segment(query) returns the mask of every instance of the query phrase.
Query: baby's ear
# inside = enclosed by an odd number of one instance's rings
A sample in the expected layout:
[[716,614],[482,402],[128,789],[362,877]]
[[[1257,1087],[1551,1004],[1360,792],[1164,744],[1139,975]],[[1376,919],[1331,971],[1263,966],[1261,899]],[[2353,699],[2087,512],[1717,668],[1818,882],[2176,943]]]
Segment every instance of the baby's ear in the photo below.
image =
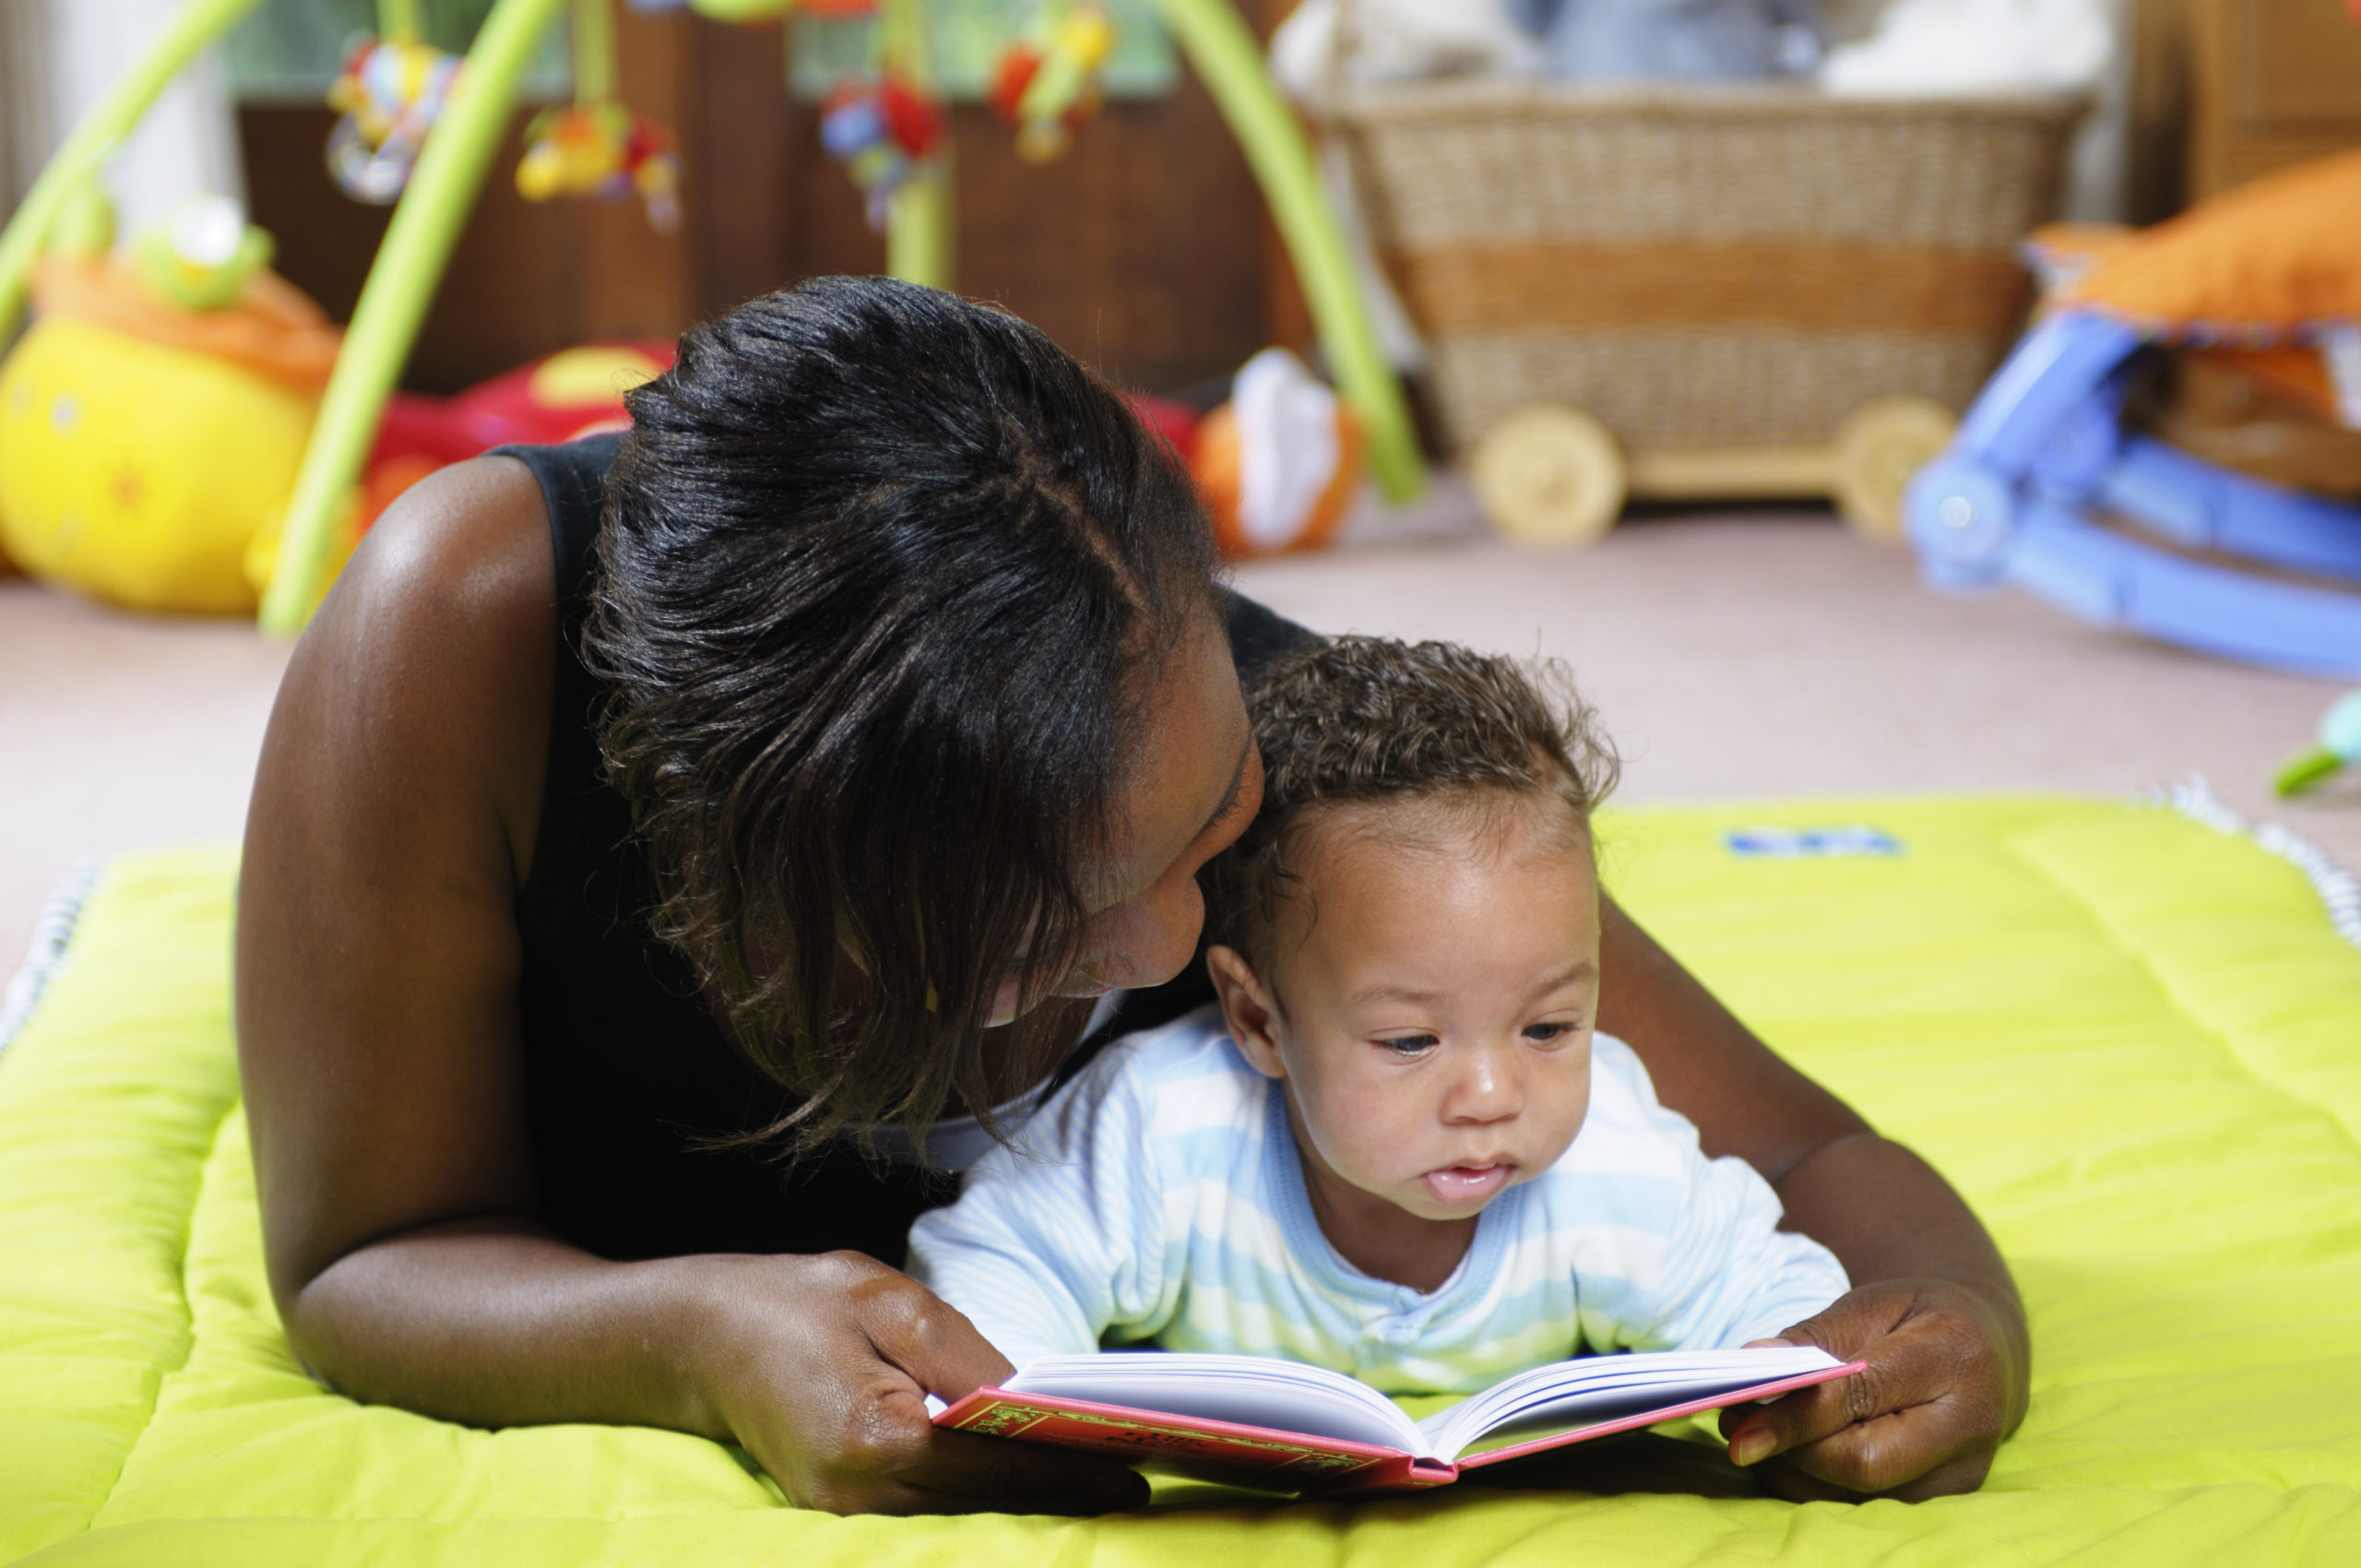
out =
[[1275,1036],[1277,1008],[1270,992],[1241,952],[1224,944],[1209,947],[1206,960],[1210,978],[1218,995],[1228,1034],[1251,1065],[1266,1076],[1278,1080],[1286,1076]]

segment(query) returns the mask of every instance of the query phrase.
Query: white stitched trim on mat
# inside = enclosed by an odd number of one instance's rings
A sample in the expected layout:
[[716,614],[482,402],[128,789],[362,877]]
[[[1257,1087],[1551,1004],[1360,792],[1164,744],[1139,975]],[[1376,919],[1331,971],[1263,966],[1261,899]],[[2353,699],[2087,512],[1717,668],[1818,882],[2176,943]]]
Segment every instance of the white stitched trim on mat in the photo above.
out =
[[2361,881],[2308,839],[2274,823],[2249,824],[2217,799],[2202,778],[2194,775],[2179,783],[2153,787],[2133,796],[2139,804],[2170,808],[2224,835],[2247,837],[2261,849],[2291,863],[2307,877],[2321,899],[2333,928],[2346,942],[2361,948]]
[[51,978],[63,963],[83,908],[99,879],[101,868],[96,861],[78,861],[63,885],[46,902],[36,922],[35,934],[24,961],[0,995],[0,1053],[5,1051],[30,1018]]

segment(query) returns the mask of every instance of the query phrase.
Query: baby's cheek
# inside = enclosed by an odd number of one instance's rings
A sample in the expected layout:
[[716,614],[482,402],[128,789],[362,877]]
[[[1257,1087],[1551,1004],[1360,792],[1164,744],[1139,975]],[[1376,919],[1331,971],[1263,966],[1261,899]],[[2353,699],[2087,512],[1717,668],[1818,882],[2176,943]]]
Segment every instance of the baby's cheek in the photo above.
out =
[[1313,1080],[1299,1102],[1320,1153],[1333,1169],[1358,1185],[1380,1183],[1400,1177],[1415,1160],[1422,1139],[1406,1097],[1399,1093],[1370,1092],[1364,1087]]
[[1583,1060],[1577,1068],[1569,1073],[1560,1113],[1562,1141],[1559,1153],[1562,1154],[1579,1134],[1586,1118],[1591,1085],[1591,1072],[1586,1045]]

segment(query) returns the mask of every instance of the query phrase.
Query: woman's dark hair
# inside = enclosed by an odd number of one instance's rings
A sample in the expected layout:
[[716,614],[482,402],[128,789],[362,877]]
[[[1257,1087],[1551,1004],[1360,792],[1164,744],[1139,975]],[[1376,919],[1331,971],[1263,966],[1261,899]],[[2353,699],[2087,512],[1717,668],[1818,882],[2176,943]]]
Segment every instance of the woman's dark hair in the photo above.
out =
[[1034,328],[1003,312],[892,279],[829,278],[755,300],[682,338],[675,368],[627,396],[634,424],[607,481],[585,656],[612,690],[599,730],[610,778],[630,801],[658,881],[655,924],[722,1003],[739,1048],[801,1102],[756,1137],[801,1152],[847,1129],[885,1121],[921,1126],[956,1092],[979,1110],[991,1103],[981,1039],[996,989],[1013,972],[1042,988],[1060,978],[1087,914],[1079,883],[1106,845],[1157,659],[1212,605],[1214,562],[1208,528],[1186,476],[1114,394]]
[[1260,968],[1266,965],[1280,903],[1300,878],[1287,863],[1307,824],[1322,808],[1393,799],[1407,804],[1541,795],[1552,798],[1586,831],[1593,809],[1611,792],[1619,774],[1619,758],[1561,660],[1525,663],[1450,644],[1348,636],[1281,656],[1265,666],[1246,691],[1248,710],[1264,768],[1264,803],[1244,834],[1208,864],[1205,874],[1212,940],[1236,948]]

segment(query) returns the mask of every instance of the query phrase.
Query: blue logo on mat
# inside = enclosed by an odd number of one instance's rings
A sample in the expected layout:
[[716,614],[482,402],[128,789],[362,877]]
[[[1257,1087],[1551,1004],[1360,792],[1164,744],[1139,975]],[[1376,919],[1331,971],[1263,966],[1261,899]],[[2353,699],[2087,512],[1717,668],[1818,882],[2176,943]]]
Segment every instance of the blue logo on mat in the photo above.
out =
[[1894,857],[1904,852],[1901,842],[1883,831],[1865,826],[1844,826],[1832,827],[1803,829],[1760,827],[1735,829],[1725,832],[1725,843],[1732,853],[1744,858],[1789,859],[1852,857]]

